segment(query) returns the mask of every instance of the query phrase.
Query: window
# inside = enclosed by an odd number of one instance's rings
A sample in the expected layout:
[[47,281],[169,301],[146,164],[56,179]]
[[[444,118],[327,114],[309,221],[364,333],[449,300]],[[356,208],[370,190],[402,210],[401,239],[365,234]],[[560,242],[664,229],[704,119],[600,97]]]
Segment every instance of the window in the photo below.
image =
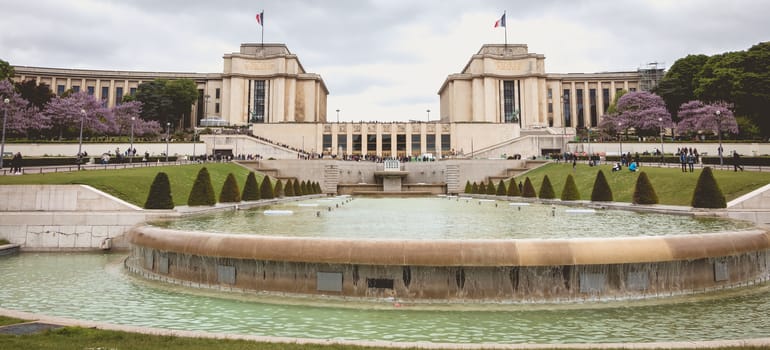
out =
[[563,106],[564,122],[566,127],[571,127],[572,125],[571,115],[570,94],[570,90],[568,89],[564,89],[563,92]]
[[101,99],[104,100],[108,100],[109,96],[109,87],[107,86],[103,86],[101,89]]
[[382,149],[383,153],[386,152],[390,152],[391,150],[391,143],[392,145],[391,135],[389,134],[383,134],[382,137]]
[[80,86],[76,85],[73,85],[72,88],[71,88],[74,93],[80,92]]
[[406,151],[406,135],[404,134],[397,134],[396,147],[397,151]]
[[606,114],[610,104],[611,103],[610,98],[610,91],[608,88],[604,88],[603,90],[602,88],[603,102],[603,109],[605,114]]
[[[253,111],[251,112],[250,121],[252,123],[265,123],[265,80],[255,80],[254,82]],[[219,98],[219,90],[217,87],[216,94],[217,98]]]
[[577,122],[577,127],[581,128],[585,127],[584,118],[584,112],[583,107],[584,109],[583,100],[583,89],[576,89],[576,94],[577,116],[576,114]]
[[62,95],[64,94],[65,90],[65,85],[57,85],[57,95],[61,96]]
[[629,92],[635,92],[638,90],[635,88],[629,88]]
[[346,154],[348,150],[347,149],[347,135],[345,134],[338,134],[337,137],[338,148],[338,153],[342,154]]
[[441,137],[441,147],[442,153],[451,150],[451,136],[448,134],[442,134]]
[[504,123],[513,123],[518,122],[518,118],[514,106],[514,81],[504,81]]
[[132,96],[136,96],[135,95],[137,91],[137,88],[133,87],[129,90],[130,92],[128,93]]
[[216,88],[215,91],[215,97],[216,99],[220,99],[220,88]]
[[322,146],[324,151],[331,151],[332,145],[332,135],[330,134],[324,134],[322,137]]
[[597,124],[597,98],[596,89],[589,89],[589,100],[590,122],[590,126],[596,126]]
[[218,103],[215,103],[215,113],[218,114],[220,113],[220,103],[216,102]]
[[367,287],[370,288],[394,289],[394,280],[392,279],[380,278],[367,278]]
[[93,96],[95,93],[95,87],[93,86],[88,86],[87,89],[88,95]]
[[353,147],[353,151],[354,153],[358,152],[359,153],[359,155],[362,150],[362,142],[361,135],[359,134],[353,134],[352,137]]
[[123,87],[116,87],[115,99],[115,103],[119,105],[122,101],[123,95]]
[[421,135],[417,134],[412,134],[411,137],[411,151],[412,155],[417,155],[421,154]]
[[435,135],[431,134],[428,135],[426,135],[426,150],[429,154],[430,153],[434,152],[436,148],[436,139]]
[[376,139],[376,135],[367,135],[367,152],[371,153],[375,153],[376,151],[376,146],[377,144]]

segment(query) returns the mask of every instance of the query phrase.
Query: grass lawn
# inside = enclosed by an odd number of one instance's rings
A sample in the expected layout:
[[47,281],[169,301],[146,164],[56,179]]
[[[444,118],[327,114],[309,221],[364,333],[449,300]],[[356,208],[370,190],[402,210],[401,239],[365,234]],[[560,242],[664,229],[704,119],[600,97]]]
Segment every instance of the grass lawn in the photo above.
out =
[[[244,186],[249,170],[234,163],[208,163],[202,164],[183,165],[112,170],[92,170],[76,172],[60,173],[32,174],[21,176],[0,176],[0,185],[17,184],[86,184],[134,204],[143,207],[148,195],[150,187],[157,173],[166,172],[169,177],[173,199],[176,206],[186,205],[194,181],[200,168],[205,166],[209,171],[215,193],[217,197],[228,174],[233,173],[237,179],[240,190]],[[257,172],[257,180],[261,182],[263,175]]]
[[[639,172],[630,172],[625,167],[622,171],[613,173],[610,165],[603,165],[596,167],[590,167],[585,164],[578,164],[573,173],[572,164],[554,163],[532,170],[524,176],[516,177],[516,181],[524,182],[525,177],[529,177],[538,193],[544,177],[547,173],[557,198],[560,198],[567,176],[572,173],[582,199],[589,201],[598,169],[602,170],[611,188],[615,202],[631,202],[635,185]],[[657,194],[660,204],[679,205],[690,206],[694,189],[701,171],[697,169],[692,173],[684,173],[678,168],[669,168],[647,167],[643,164],[641,170],[646,173]],[[730,170],[713,170],[715,178],[727,201],[734,199],[753,190],[770,183],[770,173],[749,171],[737,172]]]
[[8,317],[2,316],[0,316],[0,326],[10,325],[13,324],[26,322],[26,321]]

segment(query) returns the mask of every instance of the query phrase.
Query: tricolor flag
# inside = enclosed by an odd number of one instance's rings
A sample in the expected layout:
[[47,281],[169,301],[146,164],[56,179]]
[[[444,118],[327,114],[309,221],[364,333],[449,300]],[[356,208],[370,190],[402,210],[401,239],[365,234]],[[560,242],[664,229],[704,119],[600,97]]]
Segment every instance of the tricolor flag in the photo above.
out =
[[263,23],[264,12],[262,11],[256,15],[256,20],[261,26],[265,25]]
[[495,22],[494,27],[494,28],[501,27],[506,27],[506,18],[505,12],[500,19]]

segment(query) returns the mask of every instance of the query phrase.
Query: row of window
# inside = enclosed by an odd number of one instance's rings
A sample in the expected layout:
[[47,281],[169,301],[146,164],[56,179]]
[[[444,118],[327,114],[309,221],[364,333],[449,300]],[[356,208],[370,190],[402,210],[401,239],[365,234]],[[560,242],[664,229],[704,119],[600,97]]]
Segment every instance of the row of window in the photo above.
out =
[[[585,112],[584,99],[584,89],[575,89],[576,115],[577,122],[573,121],[572,114],[572,110],[571,89],[564,89],[562,99],[563,104],[562,109],[564,117],[564,122],[567,127],[576,127],[580,128],[587,127],[594,127],[598,125],[597,94],[597,89],[589,89],[589,108],[588,112],[589,118],[589,125],[585,125],[586,121],[584,117]],[[606,112],[610,104],[610,88],[602,88],[603,106],[603,111]],[[548,112],[551,113],[553,112],[551,100],[552,94],[551,89],[548,90],[549,100]],[[616,94],[621,92],[623,88],[616,88]],[[629,91],[632,92],[636,91],[636,88],[630,88]]]
[[[422,142],[420,134],[411,134],[411,150],[412,154],[420,154]],[[362,152],[363,138],[361,134],[352,134],[352,150],[353,154]],[[389,152],[392,148],[393,139],[391,134],[381,134],[381,149],[385,152]],[[395,142],[396,147],[396,151],[407,151],[407,135],[403,134],[397,134]],[[366,135],[366,142],[367,150],[371,152],[377,149],[377,135]],[[347,134],[337,134],[337,147],[345,152],[348,150]],[[450,151],[451,136],[448,134],[441,134],[441,151]],[[430,151],[436,149],[436,135],[432,134],[427,134],[425,139],[426,141],[426,149]],[[322,146],[324,150],[332,150],[332,146],[333,134],[324,134],[322,138]]]

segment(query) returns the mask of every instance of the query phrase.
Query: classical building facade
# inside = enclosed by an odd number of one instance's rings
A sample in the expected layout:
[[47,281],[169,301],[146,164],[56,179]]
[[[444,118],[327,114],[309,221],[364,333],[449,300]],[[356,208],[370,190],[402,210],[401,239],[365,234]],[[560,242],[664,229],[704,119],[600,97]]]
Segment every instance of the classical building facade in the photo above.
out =
[[[618,92],[622,90],[633,91],[650,85],[643,70],[625,72],[550,74],[545,72],[545,55],[528,52],[527,45],[483,45],[459,73],[449,75],[439,89],[440,120],[431,122],[327,122],[327,98],[329,91],[320,75],[306,72],[298,58],[283,44],[242,44],[238,52],[224,55],[222,73],[171,73],[69,69],[15,66],[15,81],[32,79],[47,84],[59,95],[68,90],[86,91],[110,106],[120,103],[123,96],[135,93],[141,83],[155,79],[190,79],[197,84],[199,96],[188,117],[175,123],[177,128],[205,127],[211,125],[226,125],[248,128],[258,142],[267,142],[316,154],[335,155],[415,156],[424,154],[481,157],[517,154],[528,156],[563,150],[566,138],[572,137],[578,129],[595,127]],[[225,141],[208,150],[232,152]],[[663,70],[655,69],[656,78]]]

